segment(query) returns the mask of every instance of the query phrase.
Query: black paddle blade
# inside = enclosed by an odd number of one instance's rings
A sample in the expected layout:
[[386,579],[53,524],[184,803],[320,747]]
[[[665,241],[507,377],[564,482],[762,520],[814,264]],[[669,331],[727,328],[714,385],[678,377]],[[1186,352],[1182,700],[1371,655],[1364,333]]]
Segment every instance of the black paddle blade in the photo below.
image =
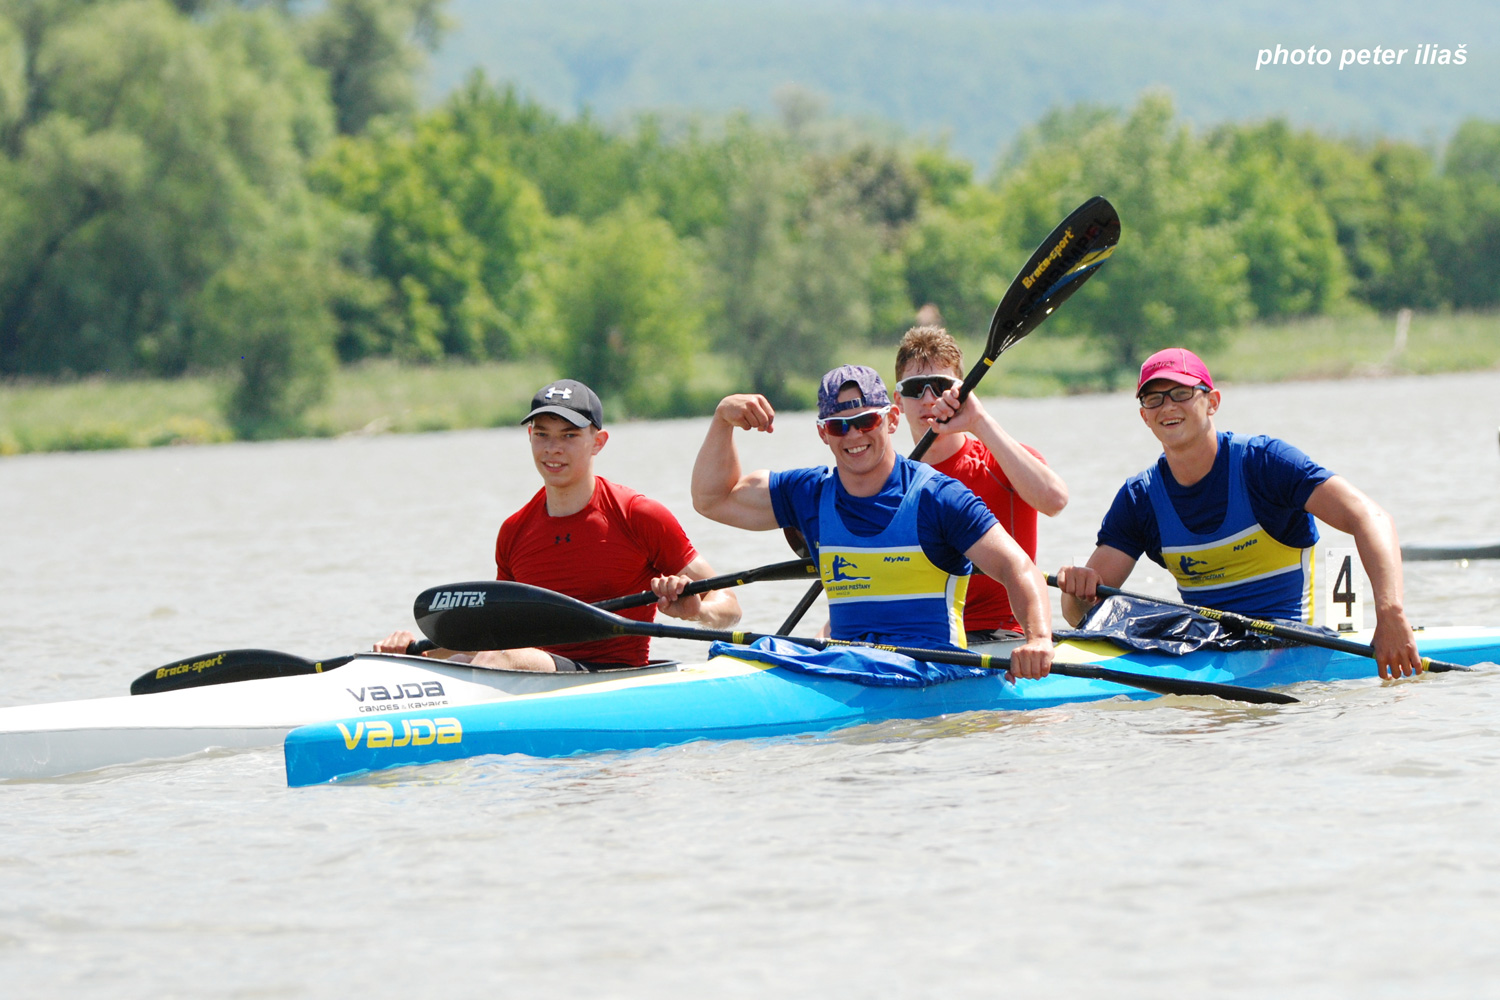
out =
[[1296,704],[1300,699],[1280,692],[1212,682],[1146,675],[1100,667],[1067,665],[1066,672],[1074,676],[1082,676],[1124,684],[1165,695],[1212,696],[1225,700],[1256,704]]
[[140,676],[130,686],[131,695],[150,694],[216,684],[317,673],[343,664],[349,657],[317,662],[287,653],[262,649],[235,649],[187,658],[165,665]]
[[440,647],[460,651],[474,651],[558,645],[591,641],[628,633],[628,625],[636,624],[580,601],[546,589],[509,581],[478,581],[430,588],[417,597],[413,611],[419,630]]
[[1065,218],[1039,246],[1020,271],[997,308],[992,319],[985,355],[991,360],[1026,336],[1083,284],[1111,254],[1120,237],[1121,225],[1118,213],[1107,199],[1097,196],[1090,199]]

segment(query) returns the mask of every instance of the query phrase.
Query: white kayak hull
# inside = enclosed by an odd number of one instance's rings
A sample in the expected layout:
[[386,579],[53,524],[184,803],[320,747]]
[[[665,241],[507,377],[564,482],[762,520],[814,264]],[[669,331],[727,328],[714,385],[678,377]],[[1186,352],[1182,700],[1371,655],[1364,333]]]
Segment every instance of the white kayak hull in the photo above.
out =
[[375,718],[388,713],[479,704],[615,678],[673,671],[676,664],[658,664],[638,669],[592,673],[545,673],[483,669],[410,656],[371,653],[328,672],[214,685],[139,696],[123,696],[0,708],[0,780],[51,778],[121,764],[181,757],[210,750],[279,746],[290,730],[311,723],[351,717]]

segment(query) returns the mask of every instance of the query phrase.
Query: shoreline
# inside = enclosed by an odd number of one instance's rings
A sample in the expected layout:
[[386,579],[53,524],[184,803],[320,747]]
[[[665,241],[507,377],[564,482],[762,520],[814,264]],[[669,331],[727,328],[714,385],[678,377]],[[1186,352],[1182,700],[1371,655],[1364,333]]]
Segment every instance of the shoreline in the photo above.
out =
[[[1402,336],[1395,317],[1370,315],[1323,317],[1276,325],[1254,325],[1222,333],[1218,345],[1200,351],[1218,379],[1228,385],[1452,373],[1500,369],[1500,313],[1414,314]],[[237,440],[219,410],[226,383],[222,377],[198,376],[170,380],[88,378],[69,382],[30,380],[0,381],[0,457],[23,454],[224,443]],[[524,416],[533,389],[556,376],[557,369],[546,361],[496,362],[473,365],[407,366],[381,360],[335,371],[326,399],[307,412],[301,433],[282,438],[333,437],[483,428],[510,425]],[[1110,385],[1100,371],[1100,347],[1073,336],[1050,336],[1044,327],[1001,358],[980,388],[983,398],[1033,398],[1117,391],[1128,386]],[[694,394],[709,403],[705,413],[674,415],[685,418],[706,415],[713,400],[741,388],[735,372],[720,356],[700,356]],[[891,364],[894,346],[861,344],[840,358],[884,370]],[[961,338],[967,365],[978,356],[979,340]],[[813,382],[793,387],[811,401]],[[606,408],[620,413],[618,401],[606,400]]]

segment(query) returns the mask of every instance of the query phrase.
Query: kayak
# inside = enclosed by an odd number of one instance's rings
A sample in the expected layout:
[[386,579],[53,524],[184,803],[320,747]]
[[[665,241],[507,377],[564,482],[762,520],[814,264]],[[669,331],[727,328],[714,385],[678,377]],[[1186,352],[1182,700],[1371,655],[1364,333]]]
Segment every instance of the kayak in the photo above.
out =
[[145,695],[112,697],[0,708],[0,780],[54,777],[114,765],[182,756],[218,748],[232,749],[279,745],[292,728],[314,722],[349,717],[371,720],[412,710],[436,711],[604,682],[614,677],[654,675],[675,670],[677,664],[663,662],[639,668],[589,673],[544,673],[478,668],[415,656],[370,653],[357,656],[334,671],[203,686]]
[[[977,710],[1026,710],[1116,698],[1152,698],[1158,695],[1107,681],[1057,675],[1034,681],[1007,682],[1000,673],[921,686],[875,686],[768,665],[732,655],[719,655],[671,673],[629,678],[440,711],[403,711],[375,718],[356,717],[297,728],[287,735],[284,748],[288,785],[303,786],[334,781],[384,769],[487,755],[522,754],[541,758],[662,747],[697,741],[759,738],[821,732],[891,719],[917,719]],[[1107,642],[1069,640],[1056,644],[1057,662],[1100,665],[1141,674],[1268,688],[1308,681],[1331,681],[1375,677],[1373,660],[1345,652],[1299,645],[1233,652],[1200,650],[1177,657],[1155,652],[1127,652]],[[1421,630],[1418,641],[1423,655],[1465,665],[1500,660],[1500,628],[1455,627]]]

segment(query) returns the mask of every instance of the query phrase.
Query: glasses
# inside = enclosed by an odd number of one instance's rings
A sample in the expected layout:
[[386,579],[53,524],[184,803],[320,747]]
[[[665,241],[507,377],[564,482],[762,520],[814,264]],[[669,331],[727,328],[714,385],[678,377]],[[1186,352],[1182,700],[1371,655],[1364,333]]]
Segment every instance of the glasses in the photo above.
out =
[[1138,397],[1139,405],[1145,409],[1155,409],[1161,407],[1168,398],[1177,403],[1188,403],[1199,390],[1209,392],[1207,385],[1200,384],[1196,386],[1178,386],[1164,392],[1158,391],[1144,393]]
[[881,421],[883,417],[892,407],[885,406],[851,417],[835,417],[819,419],[817,425],[831,435],[837,437],[842,437],[853,431],[865,432],[874,429]]
[[929,388],[935,397],[941,396],[943,392],[962,384],[961,380],[955,377],[946,375],[921,375],[908,377],[897,382],[896,389],[903,396],[919,400]]

